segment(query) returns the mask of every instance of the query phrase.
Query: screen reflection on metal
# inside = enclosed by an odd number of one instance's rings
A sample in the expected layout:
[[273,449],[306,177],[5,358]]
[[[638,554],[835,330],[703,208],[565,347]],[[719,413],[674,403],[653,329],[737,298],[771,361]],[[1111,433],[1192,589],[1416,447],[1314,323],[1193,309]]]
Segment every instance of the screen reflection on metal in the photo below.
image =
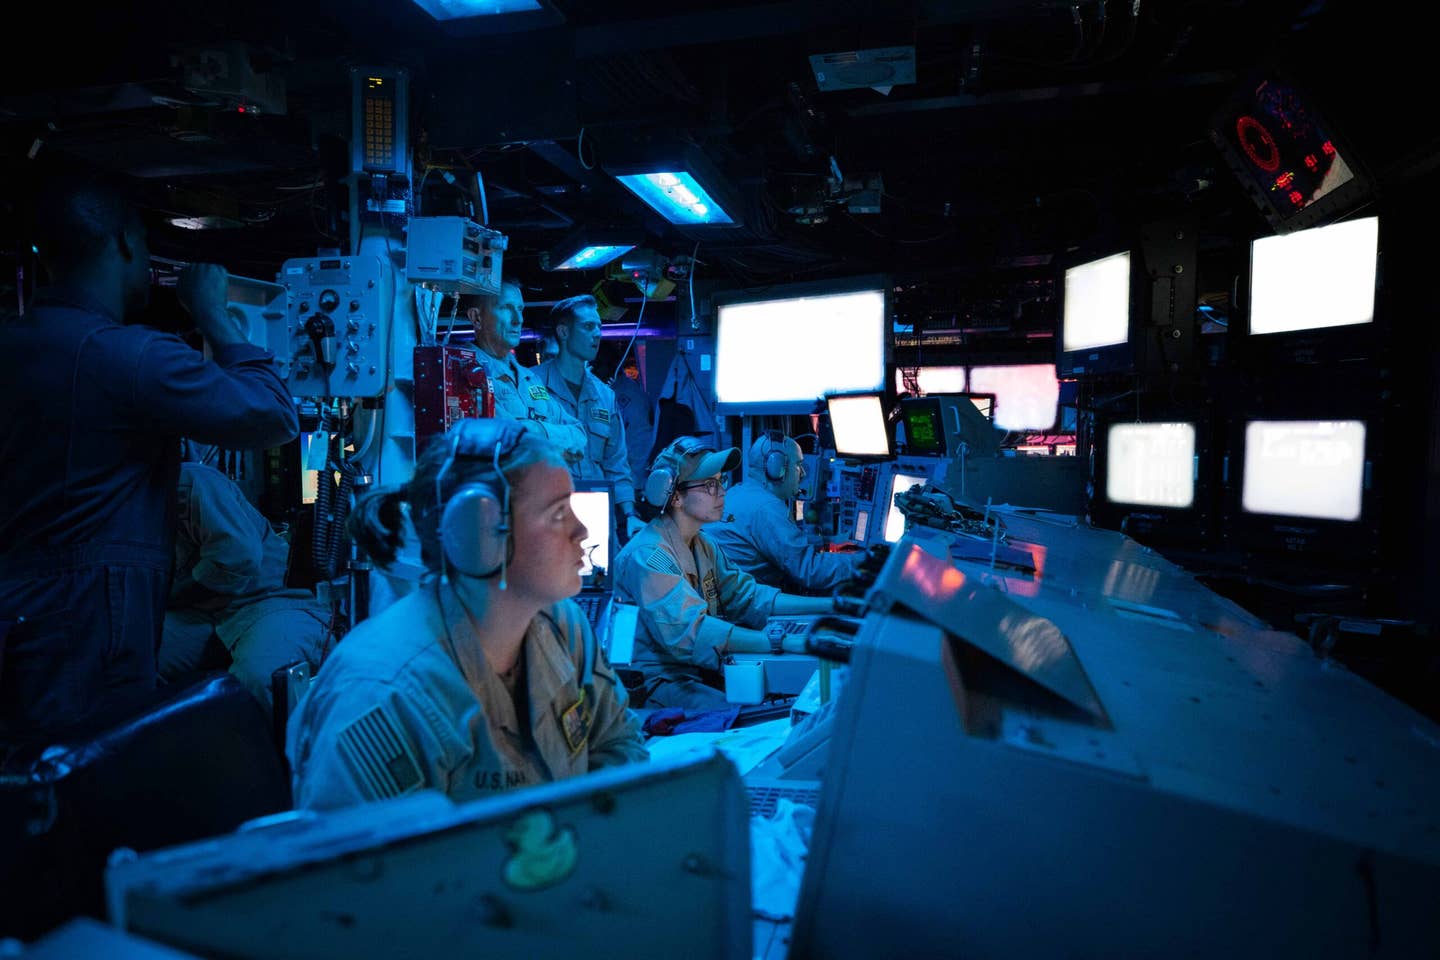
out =
[[1117,598],[1139,603],[1146,603],[1153,598],[1160,584],[1161,571],[1155,568],[1120,560],[1115,560],[1110,563],[1101,591],[1102,595],[1108,598]]
[[892,606],[904,607],[992,657],[1084,711],[1108,723],[1107,714],[1067,638],[1053,622],[1026,609],[995,588],[966,575],[946,559],[932,554],[907,534],[892,553],[869,595],[880,609]]

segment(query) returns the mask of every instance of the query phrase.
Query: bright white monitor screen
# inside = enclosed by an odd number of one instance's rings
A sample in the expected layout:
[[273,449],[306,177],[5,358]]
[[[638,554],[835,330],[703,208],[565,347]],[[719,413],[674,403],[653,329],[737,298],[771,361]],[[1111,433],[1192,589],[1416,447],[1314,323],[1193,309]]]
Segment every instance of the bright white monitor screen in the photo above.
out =
[[1245,512],[1344,521],[1357,521],[1361,514],[1365,452],[1366,424],[1362,421],[1274,421],[1255,420],[1246,423],[1242,504]]
[[884,457],[889,454],[888,429],[880,395],[862,395],[860,396],[830,397],[827,401],[837,456],[863,456]]
[[1184,509],[1194,504],[1196,427],[1191,423],[1169,422],[1165,423],[1118,423],[1110,426],[1107,434],[1106,495],[1111,503]]
[[743,410],[810,413],[816,401],[826,394],[883,390],[885,382],[885,291],[875,290],[720,305],[717,312],[717,338],[715,362],[716,402],[734,413]]
[[581,570],[581,577],[589,577],[597,566],[608,571],[610,564],[610,536],[613,513],[610,490],[605,489],[592,490],[576,490],[571,497],[571,506],[577,516],[589,531],[581,546],[587,560]]
[[897,367],[895,374],[895,385],[897,393],[910,393],[916,396],[924,396],[934,393],[961,393],[967,391],[967,368],[963,366],[931,366],[908,368]]
[[889,500],[889,508],[885,525],[884,535],[886,543],[895,543],[905,533],[905,515],[896,505],[896,497],[913,487],[926,482],[926,477],[898,473],[893,476]]
[[1065,271],[1062,350],[1068,352],[1126,343],[1129,335],[1131,257],[1129,251],[1069,268]]
[[1369,323],[1374,319],[1378,245],[1378,218],[1371,217],[1255,240],[1251,246],[1250,333],[1267,334]]
[[972,367],[969,376],[972,392],[994,394],[996,398],[994,424],[996,428],[1015,431],[1030,430],[1049,430],[1055,425],[1058,413],[1059,384],[1054,364],[1023,364],[1015,365]]

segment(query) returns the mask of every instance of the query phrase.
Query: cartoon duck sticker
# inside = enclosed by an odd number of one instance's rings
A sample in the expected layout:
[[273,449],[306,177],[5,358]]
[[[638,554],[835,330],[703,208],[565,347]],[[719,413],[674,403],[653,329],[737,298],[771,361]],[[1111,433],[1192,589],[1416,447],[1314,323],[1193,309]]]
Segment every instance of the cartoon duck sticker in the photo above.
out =
[[562,882],[574,871],[579,856],[576,832],[573,827],[560,825],[551,811],[543,809],[525,811],[505,829],[504,840],[512,853],[501,868],[505,884],[516,890],[529,891],[544,889]]

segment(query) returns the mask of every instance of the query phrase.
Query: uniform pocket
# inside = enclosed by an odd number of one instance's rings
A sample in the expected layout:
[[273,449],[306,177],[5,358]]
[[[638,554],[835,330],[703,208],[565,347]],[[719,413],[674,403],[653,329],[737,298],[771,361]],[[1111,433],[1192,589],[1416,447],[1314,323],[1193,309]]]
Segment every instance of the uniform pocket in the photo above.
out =
[[7,620],[0,662],[0,726],[20,730],[62,723],[79,715],[87,706],[79,701],[82,687],[77,656],[73,611],[69,607],[38,614],[23,614]]

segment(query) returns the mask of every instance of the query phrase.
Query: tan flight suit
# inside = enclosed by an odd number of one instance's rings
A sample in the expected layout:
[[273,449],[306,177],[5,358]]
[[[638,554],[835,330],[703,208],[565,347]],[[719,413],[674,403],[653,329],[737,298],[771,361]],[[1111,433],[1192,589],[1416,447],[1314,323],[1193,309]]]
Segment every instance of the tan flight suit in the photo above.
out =
[[567,463],[576,463],[584,457],[588,448],[588,435],[583,426],[570,415],[531,370],[521,365],[512,353],[500,360],[477,348],[476,355],[485,371],[494,400],[495,418],[528,421],[538,426],[542,433],[564,453]]
[[[438,789],[457,802],[493,795],[499,791],[572,777],[594,769],[648,759],[636,717],[628,710],[628,696],[595,642],[588,621],[570,600],[536,616],[526,633],[515,695],[489,665],[476,635],[451,595],[445,599],[446,620],[442,621],[433,580],[356,627],[337,646],[289,721],[287,751],[293,770],[295,807],[327,809],[396,796],[425,788]],[[592,675],[585,681],[587,656]],[[528,716],[517,715],[517,701]]]
[[618,598],[639,606],[632,668],[645,674],[646,707],[679,707],[694,711],[729,708],[723,690],[721,654],[735,625],[762,628],[780,591],[758,583],[748,574],[730,565],[702,530],[688,549],[672,519],[664,514],[649,523],[615,558],[615,587]]

